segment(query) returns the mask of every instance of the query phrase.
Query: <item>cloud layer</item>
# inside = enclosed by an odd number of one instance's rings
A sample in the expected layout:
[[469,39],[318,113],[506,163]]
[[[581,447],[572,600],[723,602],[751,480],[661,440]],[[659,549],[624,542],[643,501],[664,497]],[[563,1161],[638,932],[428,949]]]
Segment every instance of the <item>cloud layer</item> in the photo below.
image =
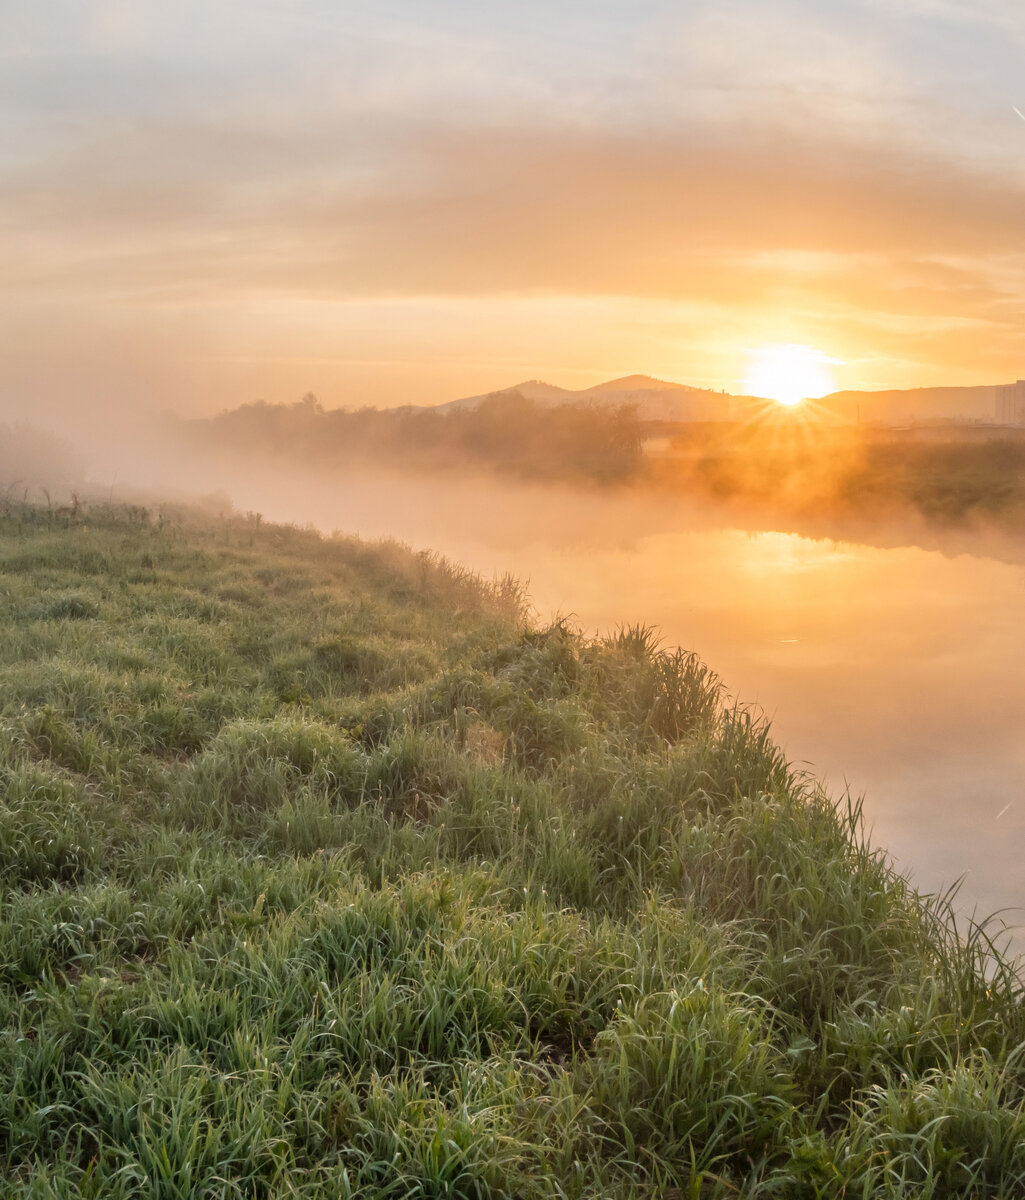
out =
[[200,6],[109,3],[7,6],[1,16],[0,227],[5,258],[0,314],[16,335],[0,353],[0,407],[123,401],[206,409],[264,394],[287,399],[315,386],[330,402],[446,398],[544,371],[573,386],[621,368],[732,387],[747,345],[775,340],[817,345],[843,361],[847,387],[1011,378],[1025,361],[1025,128],[1010,109],[1025,47],[1025,20],[999,1],[966,12],[943,3],[788,5],[605,3],[577,6],[428,4]]

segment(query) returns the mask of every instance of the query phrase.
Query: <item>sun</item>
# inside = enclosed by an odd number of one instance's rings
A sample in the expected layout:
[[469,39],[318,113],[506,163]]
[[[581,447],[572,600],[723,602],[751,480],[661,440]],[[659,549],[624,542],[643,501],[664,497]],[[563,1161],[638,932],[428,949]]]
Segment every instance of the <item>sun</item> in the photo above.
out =
[[765,346],[748,352],[748,370],[742,382],[746,394],[772,399],[786,406],[798,405],[805,398],[817,398],[837,390],[836,380],[829,365],[839,361],[808,345],[787,343]]

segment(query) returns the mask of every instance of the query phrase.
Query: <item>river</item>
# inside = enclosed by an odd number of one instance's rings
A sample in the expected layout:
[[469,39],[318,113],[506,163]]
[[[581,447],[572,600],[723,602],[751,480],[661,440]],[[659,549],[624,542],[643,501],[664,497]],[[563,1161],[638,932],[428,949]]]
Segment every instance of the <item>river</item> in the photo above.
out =
[[[763,710],[790,759],[823,779],[834,794],[862,795],[873,843],[882,846],[921,890],[937,892],[963,876],[958,908],[981,916],[1000,910],[1010,926],[1025,919],[1025,566],[986,555],[983,538],[961,540],[958,554],[906,544],[891,530],[883,547],[783,531],[749,531],[698,505],[634,496],[369,475],[359,478],[256,485],[240,477],[225,483],[240,508],[258,508],[269,517],[375,537],[385,535],[442,552],[485,573],[509,571],[526,580],[540,617],[571,614],[587,633],[639,622],[659,627],[665,644],[695,649],[720,674],[732,695]],[[1025,938],[1015,931],[1014,949],[1025,951]]]

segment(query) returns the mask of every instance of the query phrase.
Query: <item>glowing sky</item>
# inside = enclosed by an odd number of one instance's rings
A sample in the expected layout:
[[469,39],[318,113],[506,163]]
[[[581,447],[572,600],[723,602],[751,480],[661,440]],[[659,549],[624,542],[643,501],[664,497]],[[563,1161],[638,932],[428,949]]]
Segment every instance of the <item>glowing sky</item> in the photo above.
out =
[[1011,107],[1025,108],[1025,7],[1017,0],[785,0],[514,2],[455,0],[393,3],[8,0],[0,8],[0,414],[120,402],[204,412],[252,399],[291,400],[312,389],[328,404],[435,402],[537,376],[570,387],[636,371],[739,391],[751,348],[788,342],[828,355],[840,387],[990,382],[1025,376],[1025,125]]

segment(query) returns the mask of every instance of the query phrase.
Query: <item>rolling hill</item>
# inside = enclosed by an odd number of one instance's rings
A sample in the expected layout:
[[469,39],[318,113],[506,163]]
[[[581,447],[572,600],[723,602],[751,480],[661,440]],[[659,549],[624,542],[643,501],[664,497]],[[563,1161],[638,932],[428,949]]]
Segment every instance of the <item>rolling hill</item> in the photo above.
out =
[[[544,408],[577,403],[613,409],[627,405],[635,407],[639,420],[665,422],[696,422],[747,419],[765,406],[766,398],[730,394],[635,374],[576,391],[537,380],[530,380],[488,393],[462,398],[437,406],[437,411],[473,411],[492,398],[519,395]],[[935,421],[968,422],[995,422],[995,385],[940,387],[870,391],[845,390],[816,399],[816,409],[842,423],[896,425]]]
[[728,419],[731,398],[728,394],[635,374],[579,390],[562,388],[539,380],[526,381],[494,392],[463,398],[438,406],[438,411],[459,411],[474,410],[490,399],[518,394],[540,406],[553,407],[565,404],[587,404],[598,407],[617,408],[627,405],[635,406],[639,419],[654,421],[707,421]]

